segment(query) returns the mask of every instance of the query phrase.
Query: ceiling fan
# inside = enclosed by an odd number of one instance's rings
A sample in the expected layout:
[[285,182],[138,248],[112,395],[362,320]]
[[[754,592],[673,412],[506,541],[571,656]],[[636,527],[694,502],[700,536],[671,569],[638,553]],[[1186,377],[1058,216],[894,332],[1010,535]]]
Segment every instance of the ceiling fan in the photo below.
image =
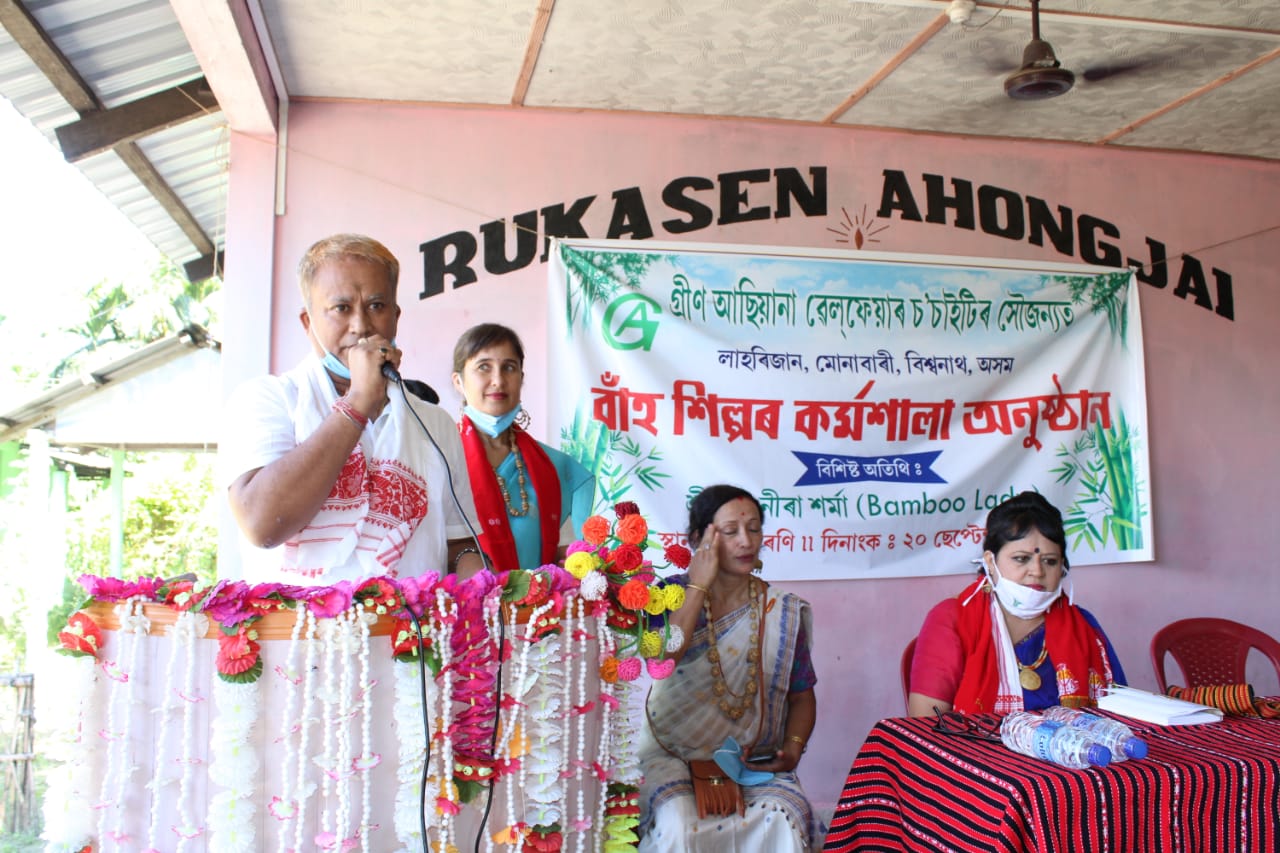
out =
[[1076,77],[1069,69],[1062,68],[1050,44],[1040,38],[1038,9],[1040,0],[1031,0],[1032,40],[1024,49],[1021,67],[1004,80],[1004,90],[1009,97],[1018,100],[1040,100],[1062,95],[1073,87]]

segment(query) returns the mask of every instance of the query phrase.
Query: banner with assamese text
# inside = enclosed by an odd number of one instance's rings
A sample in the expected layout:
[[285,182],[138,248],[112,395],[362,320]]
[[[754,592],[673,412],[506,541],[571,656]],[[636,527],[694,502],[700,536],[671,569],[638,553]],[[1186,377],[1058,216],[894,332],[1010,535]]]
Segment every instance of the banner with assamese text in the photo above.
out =
[[751,490],[765,507],[765,578],[790,580],[864,578],[970,572],[981,550],[987,511],[1020,490],[1039,491],[1064,512],[1072,565],[1153,560],[1145,386],[1137,284],[1130,271],[1066,265],[758,247],[606,241],[557,241],[550,270],[551,424],[546,437],[586,464],[598,476],[597,508],[635,500],[663,542],[682,541],[690,498],[706,485],[727,481]]

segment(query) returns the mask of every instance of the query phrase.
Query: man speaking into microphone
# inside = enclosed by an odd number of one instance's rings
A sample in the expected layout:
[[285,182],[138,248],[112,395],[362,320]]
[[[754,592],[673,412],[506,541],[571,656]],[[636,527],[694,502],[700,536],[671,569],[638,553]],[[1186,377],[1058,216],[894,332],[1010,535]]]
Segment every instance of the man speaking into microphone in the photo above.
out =
[[453,420],[441,408],[404,393],[398,386],[401,351],[396,348],[398,260],[379,242],[363,235],[339,234],[317,241],[304,255],[297,269],[303,305],[299,317],[313,353],[284,375],[258,377],[237,388],[227,404],[225,433],[219,447],[219,468],[241,536],[245,580],[322,584],[384,575],[409,576],[432,570],[470,575],[484,567],[471,539],[475,514],[464,455]]

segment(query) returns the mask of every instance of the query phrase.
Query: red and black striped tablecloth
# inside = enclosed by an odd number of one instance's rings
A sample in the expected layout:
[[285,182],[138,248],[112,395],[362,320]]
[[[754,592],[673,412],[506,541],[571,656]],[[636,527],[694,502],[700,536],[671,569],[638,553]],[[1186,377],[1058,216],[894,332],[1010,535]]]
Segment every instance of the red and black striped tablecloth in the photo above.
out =
[[1149,744],[1149,756],[1100,768],[1073,770],[1016,754],[1002,745],[940,733],[929,719],[887,719],[875,724],[853,764],[831,822],[824,851],[1070,851],[1074,853],[1153,851],[1196,853],[1210,851],[1280,851],[1280,721],[1231,717],[1215,724],[1167,727],[1126,720]]

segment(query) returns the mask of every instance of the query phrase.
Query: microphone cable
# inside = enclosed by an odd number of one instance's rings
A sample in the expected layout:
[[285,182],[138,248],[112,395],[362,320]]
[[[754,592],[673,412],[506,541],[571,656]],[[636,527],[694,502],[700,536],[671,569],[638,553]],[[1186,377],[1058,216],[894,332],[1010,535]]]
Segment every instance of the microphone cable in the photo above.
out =
[[[423,767],[420,777],[419,823],[424,853],[426,853],[428,837],[425,814],[427,781],[429,772],[431,732],[428,710],[425,652],[419,617],[405,601],[419,646],[418,662],[425,744]],[[455,507],[466,524],[486,570],[492,572],[489,559],[480,546],[478,535],[456,493],[452,472],[447,456],[434,438],[411,402],[398,372],[390,363],[383,363],[382,375],[399,387],[404,404],[438,454],[445,468],[447,485]],[[499,600],[497,659],[498,665],[495,680],[495,716],[489,751],[491,758],[496,754],[498,723],[503,698],[502,681],[506,643],[505,621]],[[496,779],[491,775],[488,785],[485,804],[475,838],[474,850],[478,853],[491,810]],[[452,776],[452,768],[445,768],[444,772]]]

